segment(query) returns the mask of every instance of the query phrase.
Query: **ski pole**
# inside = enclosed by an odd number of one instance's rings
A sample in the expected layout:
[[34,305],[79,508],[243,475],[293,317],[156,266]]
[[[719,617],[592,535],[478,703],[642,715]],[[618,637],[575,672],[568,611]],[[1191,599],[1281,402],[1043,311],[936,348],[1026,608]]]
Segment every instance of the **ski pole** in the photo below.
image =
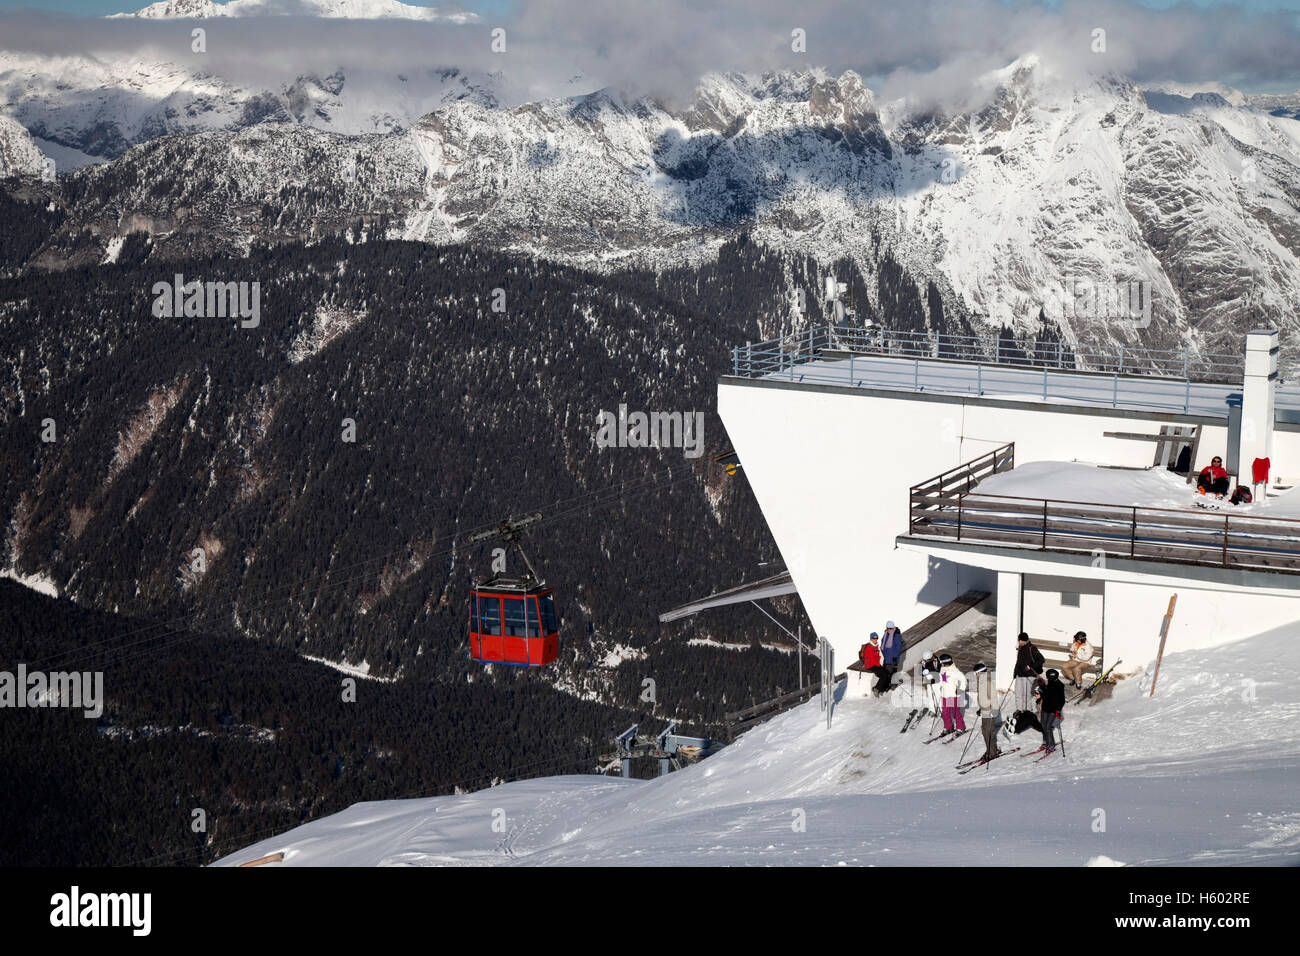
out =
[[960,759],[959,760],[959,764],[964,762],[967,752],[973,739],[973,733],[968,732],[968,741],[964,748]]
[[1005,702],[1006,697],[1011,693],[1013,687],[1008,687],[1002,696],[994,713],[995,719],[999,722],[1001,731],[1006,734],[1008,741],[1013,737],[1007,729],[1006,724],[1001,717],[1001,711]]

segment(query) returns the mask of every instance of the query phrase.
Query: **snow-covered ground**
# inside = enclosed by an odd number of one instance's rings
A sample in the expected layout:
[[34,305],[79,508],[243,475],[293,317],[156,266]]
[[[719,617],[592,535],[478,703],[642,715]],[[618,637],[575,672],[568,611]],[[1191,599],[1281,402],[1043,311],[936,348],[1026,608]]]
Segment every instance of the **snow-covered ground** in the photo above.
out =
[[26,575],[11,568],[0,569],[0,578],[13,580],[32,590],[50,597],[57,598],[59,595],[58,588],[54,581],[46,575],[41,573]]
[[346,661],[332,661],[324,658],[303,654],[302,657],[307,660],[318,663],[345,674],[369,680],[387,683],[393,682],[395,678],[378,676],[369,674],[370,666],[368,662],[363,660],[360,664],[352,664]]
[[[1186,478],[1159,467],[1142,470],[1106,468],[1083,462],[1028,462],[1008,471],[985,478],[978,484],[978,491],[986,494],[1063,501],[1168,508],[1192,507],[1196,497],[1195,486],[1187,483]],[[1251,507],[1243,505],[1232,510],[1245,513]],[[1270,508],[1282,499],[1267,504]]]
[[1300,622],[1224,647],[1166,654],[1154,698],[1144,675],[1119,682],[1112,698],[1088,707],[1067,706],[1065,754],[1039,761],[1021,756],[1039,743],[1031,731],[1015,741],[1025,749],[962,777],[954,771],[963,743],[923,745],[928,726],[900,735],[905,702],[845,696],[827,730],[816,699],[757,728],[712,758],[656,781],[566,775],[523,781],[465,795],[365,803],[249,847],[217,863],[227,866],[284,850],[284,865],[750,865],[1096,865],[1125,864],[1292,865],[1300,863],[1300,700],[1293,679],[1300,666]]

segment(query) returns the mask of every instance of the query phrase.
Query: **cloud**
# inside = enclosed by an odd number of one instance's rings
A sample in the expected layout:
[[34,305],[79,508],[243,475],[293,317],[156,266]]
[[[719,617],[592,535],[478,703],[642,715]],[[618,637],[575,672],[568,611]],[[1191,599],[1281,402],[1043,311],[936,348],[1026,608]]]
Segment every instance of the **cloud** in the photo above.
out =
[[[1234,6],[1151,9],[1123,0],[1065,2],[1051,9],[1026,0],[906,0],[894,3],[791,3],[787,0],[658,0],[653,4],[598,0],[520,0],[513,12],[472,24],[330,20],[293,17],[191,21],[100,20],[25,12],[0,15],[0,48],[9,51],[89,55],[110,63],[139,58],[166,61],[215,74],[242,85],[279,89],[302,73],[328,74],[338,67],[403,72],[455,67],[470,73],[495,75],[506,103],[573,94],[606,87],[677,102],[688,98],[702,74],[712,71],[758,71],[823,67],[836,74],[850,68],[869,78],[886,97],[904,94],[942,100],[969,94],[977,77],[1027,54],[1037,54],[1052,71],[1069,76],[1116,72],[1138,81],[1222,82],[1248,89],[1300,89],[1300,18],[1289,12],[1249,14]],[[191,53],[191,28],[207,30],[207,54]],[[792,30],[804,30],[807,52],[792,51]],[[505,52],[492,51],[494,28],[504,28]],[[1097,52],[1097,30],[1104,30],[1104,52]]]

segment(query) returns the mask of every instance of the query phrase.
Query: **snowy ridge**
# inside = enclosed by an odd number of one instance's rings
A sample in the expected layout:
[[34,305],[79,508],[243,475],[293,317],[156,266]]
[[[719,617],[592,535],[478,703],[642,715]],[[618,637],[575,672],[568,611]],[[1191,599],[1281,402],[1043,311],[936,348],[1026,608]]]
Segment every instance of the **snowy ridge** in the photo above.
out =
[[42,176],[46,170],[45,158],[40,149],[27,130],[12,120],[0,115],[0,179],[21,176]]
[[[1300,772],[1300,703],[1290,691],[1291,676],[1300,666],[1300,625],[1292,625],[1215,649],[1167,653],[1154,699],[1143,675],[1119,682],[1112,698],[1088,707],[1066,706],[1065,753],[1040,762],[1013,754],[967,776],[954,773],[962,743],[922,745],[928,722],[916,732],[898,733],[911,702],[871,700],[842,688],[833,724],[827,731],[815,700],[752,730],[719,754],[652,782],[569,775],[523,781],[465,795],[365,803],[256,844],[217,863],[225,866],[284,850],[284,865],[436,865],[440,864],[655,865],[717,864],[904,865],[1293,865],[1300,861],[1300,815],[1293,798]],[[1015,848],[997,838],[1014,818],[1018,835]],[[1028,751],[1038,744],[1030,731],[1015,740]],[[491,826],[503,810],[507,824],[503,833]]]
[[[0,55],[0,109],[40,136],[93,155],[118,156],[134,142],[147,146],[120,159],[139,195],[119,190],[109,216],[94,195],[72,213],[68,231],[90,229],[107,244],[114,230],[147,227],[190,196],[158,196],[157,186],[181,191],[177,169],[201,169],[259,204],[281,205],[280,183],[331,184],[350,153],[390,166],[389,151],[412,161],[398,178],[359,171],[304,214],[329,224],[382,215],[387,237],[436,242],[474,242],[610,270],[626,264],[689,263],[711,258],[722,241],[744,233],[773,248],[830,259],[845,255],[868,265],[883,247],[920,280],[933,280],[956,309],[1028,333],[1043,309],[1073,342],[1236,352],[1240,330],[1262,313],[1277,317],[1285,343],[1300,335],[1300,318],[1289,305],[1300,300],[1300,121],[1237,104],[1229,91],[1144,92],[1120,76],[1068,81],[1032,56],[989,74],[968,108],[947,114],[901,100],[882,104],[852,71],[836,77],[817,69],[763,75],[711,74],[701,79],[694,99],[681,110],[607,90],[504,109],[495,95],[502,79],[441,70],[401,79],[343,66],[331,76],[300,76],[280,91],[258,91],[156,64],[136,64],[121,75],[98,63],[56,64]],[[1150,305],[1149,325],[1073,304],[1062,283],[1102,290],[1140,282]],[[267,151],[253,167],[231,168],[221,144],[246,138],[251,128]],[[260,238],[257,224],[237,226],[227,241],[233,252]],[[173,132],[203,134],[155,151],[156,136]],[[285,148],[310,129],[344,136]],[[29,77],[72,76],[66,90]]]

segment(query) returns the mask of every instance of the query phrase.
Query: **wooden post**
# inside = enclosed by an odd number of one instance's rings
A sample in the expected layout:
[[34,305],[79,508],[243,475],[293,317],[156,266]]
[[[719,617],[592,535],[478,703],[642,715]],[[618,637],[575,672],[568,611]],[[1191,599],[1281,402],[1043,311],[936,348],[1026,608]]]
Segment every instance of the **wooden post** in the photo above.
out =
[[1161,637],[1156,668],[1153,677],[1152,685],[1149,697],[1154,695],[1156,684],[1171,621],[1175,609],[1177,594],[1175,593],[1170,598],[1168,609],[1161,626]]
[[283,861],[284,857],[284,852],[276,852],[251,861],[239,864],[238,867],[242,868],[247,867],[254,867],[270,863],[278,863]]

